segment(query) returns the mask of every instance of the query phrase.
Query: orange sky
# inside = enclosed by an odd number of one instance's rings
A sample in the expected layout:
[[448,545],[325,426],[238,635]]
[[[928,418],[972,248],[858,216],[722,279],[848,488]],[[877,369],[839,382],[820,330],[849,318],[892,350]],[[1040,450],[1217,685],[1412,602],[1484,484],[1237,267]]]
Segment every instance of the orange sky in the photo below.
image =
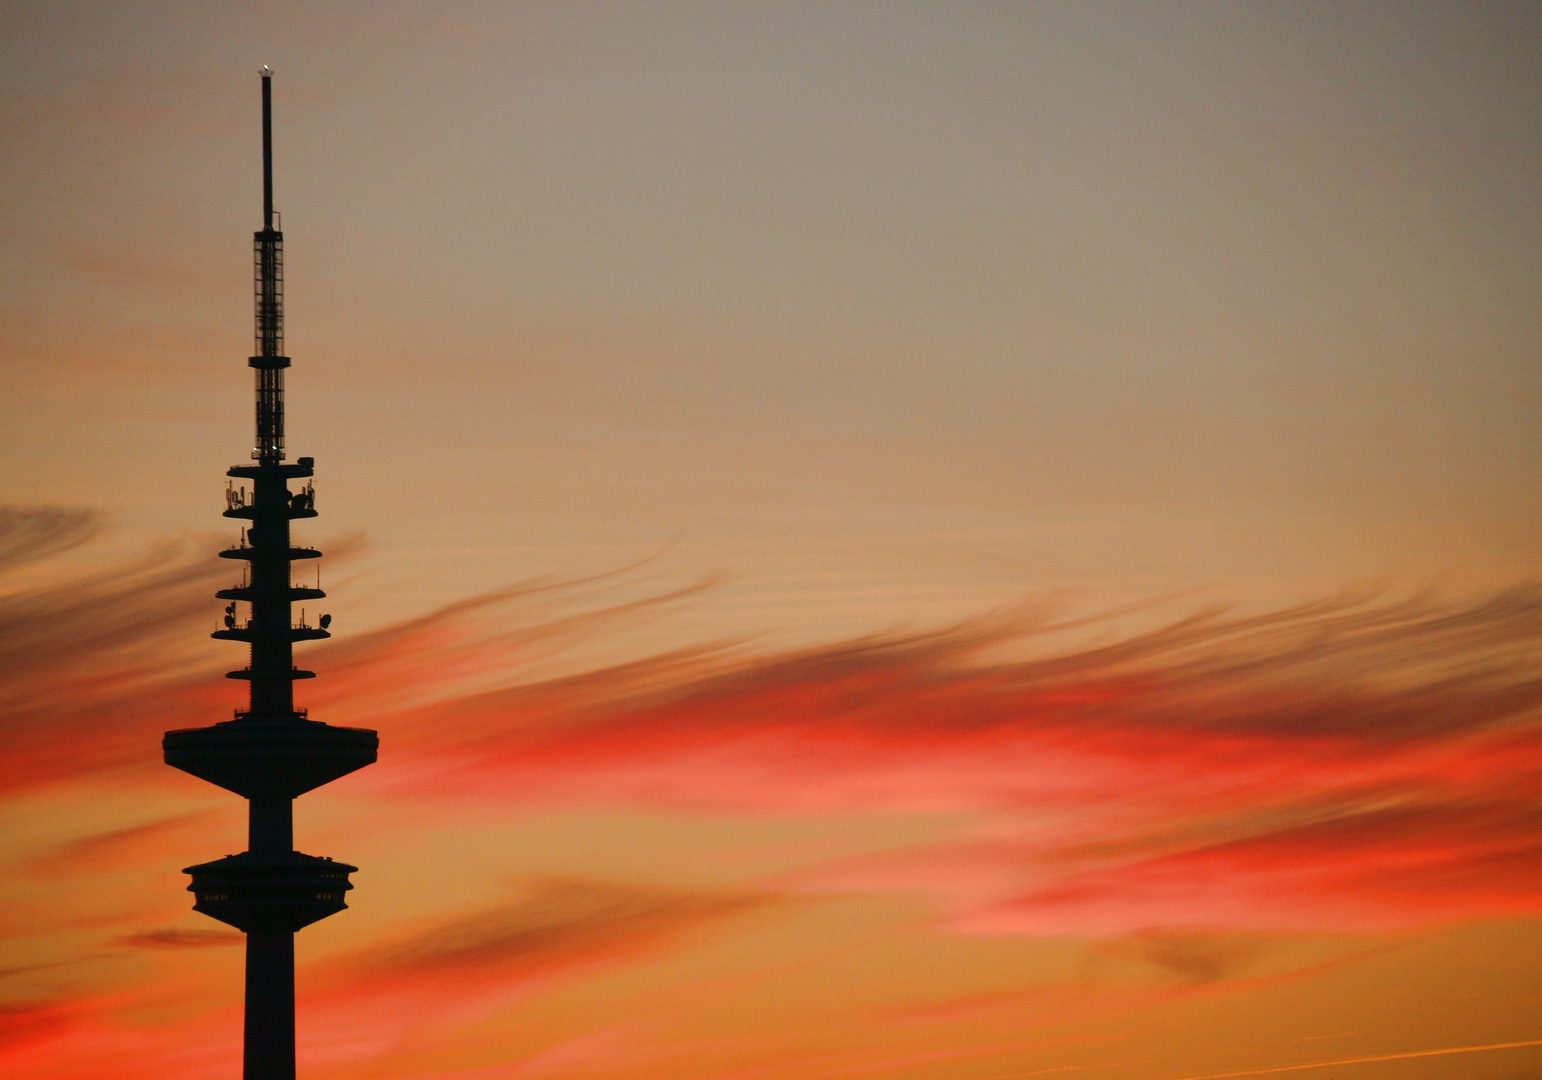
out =
[[0,1074],[24,1079],[229,1077],[239,1053],[240,937],[192,911],[179,869],[242,844],[240,800],[159,764],[159,732],[229,717],[233,651],[206,638],[219,614],[222,474],[250,442],[250,232],[260,224],[257,66],[275,66],[277,207],[285,213],[291,454],[314,454],[333,639],[305,652],[313,717],[381,730],[381,763],[297,803],[299,846],[361,865],[348,911],[299,935],[300,1063],[305,1078],[676,1080],[1304,1077],[1518,1080],[1542,1068],[1537,982],[1542,943],[1542,608],[1537,424],[1542,264],[1542,23],[1533,4],[150,4],[9,4],[0,13],[0,275],[0,454]]

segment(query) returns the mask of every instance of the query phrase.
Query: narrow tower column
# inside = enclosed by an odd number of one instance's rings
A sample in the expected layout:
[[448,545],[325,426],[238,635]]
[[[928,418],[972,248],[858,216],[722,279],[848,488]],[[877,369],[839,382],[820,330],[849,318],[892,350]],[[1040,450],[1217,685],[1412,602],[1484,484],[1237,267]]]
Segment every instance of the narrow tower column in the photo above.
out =
[[254,930],[247,931],[246,953],[243,1080],[296,1080],[294,969],[294,932],[283,930]]
[[326,616],[316,628],[294,620],[294,602],[324,598],[323,591],[292,584],[292,562],[321,556],[318,550],[291,546],[290,522],[315,517],[312,458],[285,465],[284,372],[291,364],[283,349],[283,234],[274,228],[270,69],[262,70],[264,227],[254,234],[255,354],[248,362],[255,375],[255,443],[251,463],[229,468],[225,516],[248,522],[239,544],[219,554],[247,565],[241,584],[216,593],[228,602],[217,638],[249,644],[249,666],[227,674],[248,684],[248,708],[222,724],[165,733],[165,762],[244,797],[249,801],[249,844],[246,852],[189,868],[195,909],[247,933],[244,1080],[295,1080],[294,934],[306,925],[344,909],[353,866],[294,851],[292,813],[295,797],[376,761],[376,732],[315,722],[294,705],[293,682],[314,676],[293,666],[294,642],[329,638]]
[[293,800],[282,796],[254,796],[249,799],[249,839],[248,848],[251,852],[272,855],[287,855],[293,851]]

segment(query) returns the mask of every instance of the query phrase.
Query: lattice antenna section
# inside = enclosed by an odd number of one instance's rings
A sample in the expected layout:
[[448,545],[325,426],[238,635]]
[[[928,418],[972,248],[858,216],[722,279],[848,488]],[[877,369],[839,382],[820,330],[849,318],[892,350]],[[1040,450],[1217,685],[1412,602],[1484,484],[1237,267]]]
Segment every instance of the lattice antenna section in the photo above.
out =
[[256,371],[256,410],[254,458],[265,464],[277,464],[285,458],[284,370],[290,364],[284,355],[283,298],[283,233],[274,228],[272,164],[271,71],[265,68],[262,77],[264,216],[264,228],[254,234],[255,355],[249,362]]

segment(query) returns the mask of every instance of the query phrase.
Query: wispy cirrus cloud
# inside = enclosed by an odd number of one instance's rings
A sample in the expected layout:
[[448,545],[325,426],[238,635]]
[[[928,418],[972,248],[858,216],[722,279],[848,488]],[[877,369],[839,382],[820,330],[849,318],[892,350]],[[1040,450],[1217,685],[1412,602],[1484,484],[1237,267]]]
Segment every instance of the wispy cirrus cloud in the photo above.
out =
[[80,546],[99,534],[101,527],[100,516],[89,510],[42,506],[36,507],[0,506],[0,572],[16,567],[39,562]]
[[501,968],[529,976],[553,968],[655,945],[673,935],[768,903],[769,897],[734,893],[670,891],[612,882],[547,879],[525,883],[508,902],[424,927],[338,962],[342,969],[410,980],[441,974],[459,975],[470,969]]
[[[159,766],[159,733],[169,728],[205,724],[227,712],[236,699],[222,676],[224,667],[206,635],[216,624],[218,607],[211,594],[232,579],[232,565],[214,557],[215,545],[174,542],[107,563],[99,572],[34,575],[19,584],[0,578],[0,751],[9,766],[0,777],[0,791],[25,789],[105,772],[144,774]],[[98,532],[98,517],[86,512],[11,507],[0,513],[0,573],[39,563],[90,540]],[[337,558],[345,559],[360,546],[356,537],[335,545]]]
[[1208,611],[1104,644],[998,660],[1002,650],[1029,648],[1062,627],[1047,614],[991,617],[928,633],[877,637],[770,656],[706,649],[440,703],[392,718],[422,758],[398,793],[551,805],[622,805],[737,814],[965,814],[954,839],[817,867],[798,883],[811,889],[916,888],[939,897],[955,926],[978,931],[1117,933],[1168,925],[1365,929],[1542,909],[1542,832],[1535,826],[1542,743],[1538,725],[1542,592],[1523,587],[1468,602],[1352,594],[1257,616]]
[[[1360,929],[1542,910],[1538,780],[1542,778],[1542,590],[1528,585],[1469,600],[1354,592],[1258,615],[1211,607],[1140,632],[1119,634],[1117,619],[1062,618],[1049,606],[1019,608],[946,627],[767,653],[736,643],[684,648],[554,679],[531,680],[529,660],[699,594],[700,584],[614,601],[605,580],[533,583],[469,599],[405,623],[317,647],[315,700],[332,721],[380,727],[392,762],[352,782],[393,798],[476,801],[509,807],[626,807],[727,815],[935,815],[957,819],[926,843],[812,864],[768,886],[799,891],[910,889],[934,897],[950,926],[990,933],[1121,933],[1161,926]],[[155,658],[209,615],[208,591],[225,571],[205,553],[161,551],[97,577],[15,592],[0,607],[0,663],[20,675],[0,704],[0,736],[23,784],[135,765],[156,776],[155,740],[164,728],[210,721],[230,693],[205,660],[168,665]],[[80,522],[13,529],[34,552],[55,550],[86,527]],[[122,644],[125,624],[139,629],[134,648]]]
[[228,811],[218,809],[175,814],[125,828],[92,833],[54,846],[30,861],[27,868],[30,872],[49,875],[99,874],[105,871],[121,869],[162,853],[165,848],[201,830],[208,823],[237,817],[233,808]]
[[166,927],[132,933],[115,939],[114,944],[127,947],[153,949],[195,949],[244,945],[245,939],[243,934],[232,930],[195,930],[172,927]]
[[[678,954],[757,913],[816,910],[807,900],[900,893],[928,900],[933,930],[974,935],[1065,935],[1103,939],[1111,963],[1137,963],[1155,979],[1092,1001],[1078,984],[1009,987],[875,1011],[875,1025],[972,1023],[1030,1007],[1039,1016],[1083,1017],[1105,1008],[1291,978],[1365,954],[1363,943],[1310,949],[1299,942],[1471,918],[1542,913],[1542,724],[1542,589],[1525,586],[1470,600],[1357,591],[1258,615],[1211,606],[1127,632],[1119,616],[1065,616],[1050,604],[1022,606],[948,626],[782,650],[708,641],[548,678],[549,660],[704,596],[705,583],[651,589],[625,574],[581,582],[528,582],[313,648],[307,657],[327,676],[305,690],[318,718],[381,729],[383,762],[348,781],[357,798],[404,810],[423,828],[544,811],[619,811],[672,819],[810,821],[830,830],[886,818],[928,822],[881,844],[814,846],[731,889],[517,873],[505,898],[474,910],[390,920],[312,967],[304,1010],[329,1036],[307,1053],[409,1062],[482,1028],[503,1010],[545,992]],[[160,732],[222,719],[240,692],[220,676],[230,662],[202,636],[219,610],[210,593],[231,574],[210,551],[171,545],[88,575],[17,574],[0,600],[0,746],[9,766],[0,806],[110,781],[162,797],[190,783],[159,762]],[[199,838],[230,834],[238,808],[194,809],[173,799],[130,824],[56,838],[15,865],[33,880],[16,933],[39,927],[79,942],[46,964],[155,964],[162,980],[121,995],[55,990],[54,967],[0,1038],[0,1060],[15,1075],[196,1076],[239,1039],[235,1004],[193,989],[197,956],[240,940],[223,928],[177,924],[169,881],[134,878],[140,864],[176,867]],[[32,568],[92,536],[90,517],[45,514],[0,530],[0,567]],[[649,1031],[625,1024],[528,1052],[535,1072],[548,1051],[607,1069],[651,1052]],[[48,891],[85,869],[125,883],[109,914],[82,921],[76,900],[47,915]],[[182,1017],[164,1028],[135,1026],[142,1009]],[[380,1019],[412,1015],[410,1029]]]

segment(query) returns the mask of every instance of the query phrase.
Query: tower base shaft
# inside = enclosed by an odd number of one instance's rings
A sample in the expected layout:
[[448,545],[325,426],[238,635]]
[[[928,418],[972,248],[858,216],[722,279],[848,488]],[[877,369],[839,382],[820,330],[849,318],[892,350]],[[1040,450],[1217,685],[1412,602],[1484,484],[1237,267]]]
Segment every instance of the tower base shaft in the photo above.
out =
[[244,1080],[295,1080],[294,937],[293,932],[252,930],[247,933],[246,959]]

